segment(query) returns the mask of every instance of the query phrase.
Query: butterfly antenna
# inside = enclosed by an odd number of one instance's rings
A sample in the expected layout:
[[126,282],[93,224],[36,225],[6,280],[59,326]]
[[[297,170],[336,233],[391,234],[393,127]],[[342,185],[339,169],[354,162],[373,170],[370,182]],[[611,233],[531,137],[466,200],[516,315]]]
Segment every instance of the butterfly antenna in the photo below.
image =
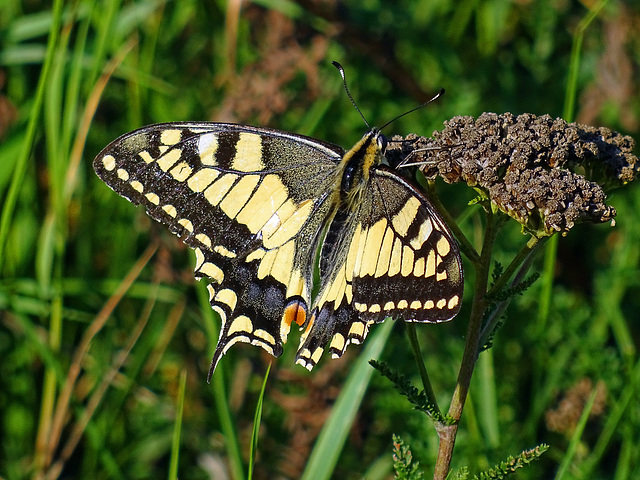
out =
[[346,80],[344,69],[341,64],[336,61],[332,61],[332,64],[337,68],[340,73],[343,80],[343,84],[347,95],[354,107],[360,115],[365,123],[370,130],[372,128],[357,105],[349,91]]
[[393,122],[404,116],[417,110],[436,100],[445,93],[445,89],[441,89],[438,93],[429,100],[417,106],[412,109],[397,116],[383,125],[380,129],[381,130]]

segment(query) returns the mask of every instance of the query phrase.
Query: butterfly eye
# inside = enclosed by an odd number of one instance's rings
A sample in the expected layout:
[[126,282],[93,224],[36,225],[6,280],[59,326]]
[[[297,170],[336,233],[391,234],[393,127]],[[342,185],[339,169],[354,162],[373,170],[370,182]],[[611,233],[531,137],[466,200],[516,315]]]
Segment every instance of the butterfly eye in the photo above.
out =
[[378,145],[382,152],[384,153],[386,150],[388,143],[388,142],[385,136],[381,134],[378,134],[377,139]]

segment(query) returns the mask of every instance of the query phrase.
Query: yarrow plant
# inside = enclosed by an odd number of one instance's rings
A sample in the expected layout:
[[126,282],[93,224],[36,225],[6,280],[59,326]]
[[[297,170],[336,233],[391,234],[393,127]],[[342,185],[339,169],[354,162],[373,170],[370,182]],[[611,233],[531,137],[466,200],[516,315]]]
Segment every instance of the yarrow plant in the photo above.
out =
[[557,233],[565,234],[579,222],[607,222],[615,217],[615,209],[605,204],[606,196],[605,191],[632,181],[638,169],[637,160],[633,154],[634,140],[605,128],[595,128],[545,116],[485,113],[476,119],[466,116],[456,117],[445,123],[445,128],[429,139],[413,136],[402,143],[403,152],[417,151],[411,160],[422,164],[421,170],[429,179],[437,175],[450,183],[461,181],[476,189],[501,211],[522,224],[524,230],[539,238]]
[[[387,152],[392,162],[418,167],[427,179],[433,180],[437,175],[449,183],[464,182],[478,193],[475,203],[481,205],[486,220],[482,249],[479,253],[443,209],[437,198],[432,195],[458,239],[462,251],[475,271],[473,297],[464,354],[450,408],[446,414],[441,413],[422,360],[413,325],[406,324],[424,386],[420,393],[406,378],[381,362],[370,363],[390,380],[415,408],[428,414],[433,421],[440,440],[434,479],[444,479],[448,475],[458,426],[469,389],[472,374],[480,351],[489,347],[502,315],[513,296],[523,292],[536,277],[524,278],[532,260],[546,240],[555,234],[565,235],[576,225],[583,222],[614,224],[615,209],[606,203],[606,192],[635,180],[640,166],[633,152],[634,140],[605,128],[594,128],[544,116],[485,113],[476,119],[466,116],[456,117],[445,123],[445,128],[428,138],[411,135],[405,138],[394,137]],[[493,246],[498,232],[509,216],[517,221],[530,238],[506,269],[496,268],[491,272]],[[478,478],[501,478],[539,457],[547,446],[539,446],[507,461],[514,469],[500,467],[481,473]],[[459,471],[458,478],[466,478],[466,472]],[[492,272],[493,284],[488,281]]]

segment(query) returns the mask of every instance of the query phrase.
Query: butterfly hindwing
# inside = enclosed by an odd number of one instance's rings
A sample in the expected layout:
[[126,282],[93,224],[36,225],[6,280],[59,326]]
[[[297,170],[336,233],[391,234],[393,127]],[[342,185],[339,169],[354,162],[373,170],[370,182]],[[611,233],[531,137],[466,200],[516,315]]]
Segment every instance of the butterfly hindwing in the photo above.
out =
[[460,309],[463,274],[459,251],[445,223],[424,194],[390,169],[382,167],[373,171],[371,201],[364,203],[361,216],[363,231],[359,242],[361,259],[356,259],[354,278],[354,305],[363,317],[379,323],[386,314],[395,318],[402,317],[407,321],[426,322],[440,322],[450,320]]
[[441,322],[453,318],[460,309],[463,275],[458,248],[446,225],[424,194],[389,168],[381,166],[371,170],[369,186],[356,211],[349,216],[336,215],[340,232],[332,235],[338,239],[332,250],[324,244],[321,264],[326,264],[325,280],[312,308],[312,317],[302,340],[297,362],[310,369],[315,365],[328,344],[333,357],[341,356],[349,343],[362,343],[371,324],[380,322],[389,317],[419,322]]

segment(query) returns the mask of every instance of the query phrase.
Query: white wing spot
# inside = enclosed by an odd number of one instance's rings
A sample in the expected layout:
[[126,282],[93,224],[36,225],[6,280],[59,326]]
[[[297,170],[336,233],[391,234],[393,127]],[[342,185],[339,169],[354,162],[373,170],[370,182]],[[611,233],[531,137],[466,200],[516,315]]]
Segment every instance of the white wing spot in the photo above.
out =
[[212,166],[217,166],[216,158],[216,154],[218,147],[218,135],[214,133],[209,133],[200,136],[198,143],[198,152],[200,156],[200,159],[203,165]]
[[178,223],[181,225],[189,232],[192,233],[193,231],[193,226],[191,221],[187,219],[183,218],[178,221]]
[[152,192],[150,192],[145,195],[148,201],[153,204],[155,205],[159,205],[159,202],[160,200],[158,195]]
[[124,181],[128,181],[129,179],[129,173],[125,170],[121,168],[117,170],[117,174],[120,179]]
[[448,303],[447,306],[448,309],[453,309],[457,307],[459,302],[459,297],[458,295],[454,295],[454,296],[450,298]]
[[169,204],[166,205],[162,207],[165,212],[172,217],[174,217],[175,218],[177,214],[177,211],[173,205]]
[[201,233],[196,235],[196,238],[199,242],[208,247],[211,247],[211,239],[205,234],[204,234]]
[[115,169],[116,165],[116,163],[115,158],[111,155],[105,155],[102,160],[103,165],[104,167],[107,171],[111,171]]
[[142,184],[138,181],[133,180],[130,184],[133,189],[140,193],[143,193],[144,189]]
[[176,129],[166,130],[162,131],[161,135],[160,140],[164,145],[174,145],[181,140],[181,131]]
[[415,300],[410,304],[409,308],[417,310],[423,308],[422,304],[423,303],[418,300]]

